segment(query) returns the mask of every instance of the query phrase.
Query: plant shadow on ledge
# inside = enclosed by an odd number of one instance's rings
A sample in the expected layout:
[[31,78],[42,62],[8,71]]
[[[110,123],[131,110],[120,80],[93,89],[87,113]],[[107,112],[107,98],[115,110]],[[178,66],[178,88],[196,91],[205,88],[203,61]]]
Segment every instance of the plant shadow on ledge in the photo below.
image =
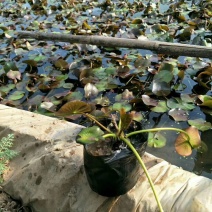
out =
[[80,101],[71,101],[62,106],[55,114],[61,117],[70,118],[74,116],[84,116],[91,122],[89,127],[83,129],[77,136],[77,142],[84,145],[84,166],[89,184],[92,190],[103,196],[116,196],[121,195],[129,191],[136,183],[139,177],[139,169],[142,167],[147,177],[157,202],[160,211],[163,211],[161,204],[159,200],[152,181],[145,166],[141,158],[145,151],[147,142],[152,146],[164,146],[166,141],[164,137],[160,134],[160,131],[175,131],[179,133],[175,142],[175,148],[178,153],[183,156],[187,156],[191,154],[193,149],[200,147],[201,143],[199,132],[197,128],[191,126],[184,130],[176,128],[167,128],[169,127],[159,128],[145,129],[145,123],[141,120],[145,119],[141,113],[131,110],[130,112],[126,112],[124,108],[114,110],[110,108],[99,110],[93,104]]

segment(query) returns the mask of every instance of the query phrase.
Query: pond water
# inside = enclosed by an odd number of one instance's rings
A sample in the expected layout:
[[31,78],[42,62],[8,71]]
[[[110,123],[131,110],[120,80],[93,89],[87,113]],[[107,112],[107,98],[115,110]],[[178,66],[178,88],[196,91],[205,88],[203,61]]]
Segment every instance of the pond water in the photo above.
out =
[[[174,147],[174,142],[177,135],[176,133],[170,132],[163,134],[167,137],[167,142],[166,146],[162,148],[157,148],[159,149],[148,147],[146,151],[158,157],[160,157],[174,165],[181,167],[185,170],[193,172],[197,174],[197,175],[201,175],[212,179],[212,129],[201,133],[201,138],[207,146],[208,150],[204,153],[200,153],[196,151],[193,151],[192,155],[187,157],[183,157],[177,154]],[[184,128],[188,127],[187,122],[176,122],[170,118],[167,114],[163,114],[151,113],[148,119],[149,122],[147,127],[154,127],[158,126],[163,127],[177,127]],[[189,114],[190,119],[191,118],[201,117],[210,122],[212,122],[211,116],[206,115],[197,108]]]
[[[103,0],[86,1],[82,0],[74,1],[43,0],[39,1],[13,0],[0,1],[0,36],[1,40],[0,47],[0,103],[22,109],[47,115],[53,115],[42,106],[51,102],[56,110],[68,101],[76,100],[91,101],[85,98],[84,85],[89,82],[95,84],[99,91],[98,97],[107,97],[112,105],[119,94],[128,89],[133,92],[134,96],[141,99],[141,94],[146,94],[158,100],[168,101],[171,97],[166,93],[174,90],[174,97],[178,97],[182,94],[194,94],[211,96],[211,68],[206,75],[208,89],[199,85],[195,78],[200,69],[210,67],[212,60],[207,58],[174,57],[157,54],[148,50],[126,49],[118,49],[50,41],[37,41],[30,39],[18,39],[16,32],[22,30],[34,32],[51,32],[78,35],[99,35],[113,37],[135,39],[140,34],[142,39],[157,40],[170,42],[203,45],[211,46],[212,30],[211,14],[206,12],[212,7],[210,1],[171,1],[167,0],[119,1],[107,1],[109,5]],[[195,151],[188,157],[179,156],[175,151],[173,143],[177,134],[169,132],[165,134],[167,139],[167,146],[161,149],[148,148],[147,151],[189,171],[208,177],[212,179],[212,129],[201,132],[201,138],[208,150],[203,153]],[[148,111],[147,122],[147,127],[174,127],[185,128],[189,126],[187,121],[176,122],[168,115],[168,111],[158,113],[151,111],[152,105],[148,107],[142,103]],[[148,76],[154,77],[159,71],[163,63],[167,63],[173,75],[170,81],[164,76],[168,82],[161,90],[165,92],[164,96],[158,96],[153,91],[152,85],[145,81]],[[211,104],[205,109],[196,105],[194,109],[189,110],[189,120],[201,118],[212,124]],[[199,80],[204,82],[205,78],[200,76]]]

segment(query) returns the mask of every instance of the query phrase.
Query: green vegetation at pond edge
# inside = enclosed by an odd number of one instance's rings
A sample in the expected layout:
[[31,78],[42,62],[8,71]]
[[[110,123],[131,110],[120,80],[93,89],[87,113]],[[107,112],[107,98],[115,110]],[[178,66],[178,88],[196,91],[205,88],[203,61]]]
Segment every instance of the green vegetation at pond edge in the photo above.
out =
[[9,149],[13,146],[14,134],[8,134],[7,137],[5,137],[1,138],[0,143],[0,183],[4,182],[3,181],[3,177],[2,176],[4,172],[7,168],[7,165],[9,161],[10,160],[17,155],[17,153],[16,151]]

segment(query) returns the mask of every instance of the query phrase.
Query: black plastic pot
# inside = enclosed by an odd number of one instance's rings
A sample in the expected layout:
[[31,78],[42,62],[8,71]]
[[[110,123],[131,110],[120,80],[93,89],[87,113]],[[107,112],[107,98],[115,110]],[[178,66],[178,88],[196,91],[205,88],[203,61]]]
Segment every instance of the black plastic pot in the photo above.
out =
[[[136,158],[130,149],[126,148],[116,151],[114,151],[111,155],[107,156],[95,156],[88,152],[88,144],[84,148],[84,165],[87,179],[92,190],[96,192],[101,195],[109,197],[118,196],[127,193],[136,183],[139,177],[140,168],[140,164],[138,162]],[[147,143],[147,134],[138,134],[140,135],[131,136],[132,142],[134,146],[142,157],[146,149]]]

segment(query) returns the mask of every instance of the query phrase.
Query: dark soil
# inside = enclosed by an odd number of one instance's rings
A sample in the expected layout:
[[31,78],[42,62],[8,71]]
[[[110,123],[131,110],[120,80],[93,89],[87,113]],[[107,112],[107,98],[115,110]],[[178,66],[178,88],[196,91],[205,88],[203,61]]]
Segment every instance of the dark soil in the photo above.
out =
[[22,206],[20,202],[14,200],[2,190],[1,186],[0,188],[0,212],[31,212],[30,208],[28,207]]

